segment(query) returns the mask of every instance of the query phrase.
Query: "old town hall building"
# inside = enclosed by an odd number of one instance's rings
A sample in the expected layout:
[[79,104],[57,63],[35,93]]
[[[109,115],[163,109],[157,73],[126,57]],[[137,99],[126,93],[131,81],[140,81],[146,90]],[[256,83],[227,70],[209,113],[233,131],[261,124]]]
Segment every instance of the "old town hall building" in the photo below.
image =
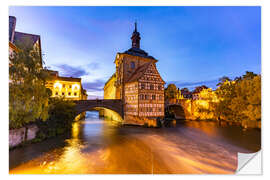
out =
[[[117,53],[116,57],[114,62],[116,66],[116,71],[106,83],[104,87],[104,99],[122,99],[124,104],[124,119],[127,120],[132,119],[155,118],[164,116],[164,82],[159,73],[156,66],[157,60],[146,52],[140,48],[140,34],[137,30],[137,25],[135,22],[135,28],[131,38],[132,42],[132,47],[126,51],[122,53]],[[104,115],[108,116],[109,113],[105,110]]]

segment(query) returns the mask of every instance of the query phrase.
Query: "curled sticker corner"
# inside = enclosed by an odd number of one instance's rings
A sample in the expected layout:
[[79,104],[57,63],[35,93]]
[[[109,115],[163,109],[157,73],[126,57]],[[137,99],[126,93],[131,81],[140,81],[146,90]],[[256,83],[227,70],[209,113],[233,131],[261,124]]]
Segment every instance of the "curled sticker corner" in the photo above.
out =
[[236,174],[240,174],[244,175],[244,174],[248,175],[249,174],[258,175],[262,174],[261,157],[261,150],[255,153],[238,153],[238,163],[237,167]]

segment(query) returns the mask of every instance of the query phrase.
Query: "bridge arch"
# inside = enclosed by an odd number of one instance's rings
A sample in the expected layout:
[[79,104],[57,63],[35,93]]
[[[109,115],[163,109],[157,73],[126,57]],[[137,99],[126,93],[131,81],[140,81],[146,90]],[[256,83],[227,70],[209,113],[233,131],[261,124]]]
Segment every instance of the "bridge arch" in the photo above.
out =
[[165,106],[165,112],[169,114],[173,114],[176,119],[186,119],[186,113],[183,106],[180,104],[169,104]]
[[118,99],[105,99],[101,100],[81,100],[75,101],[73,102],[77,105],[75,107],[76,111],[76,115],[78,115],[82,113],[83,112],[93,110],[94,108],[98,108],[98,107],[102,108],[106,108],[111,110],[117,113],[123,118],[124,118],[123,107],[122,100]]

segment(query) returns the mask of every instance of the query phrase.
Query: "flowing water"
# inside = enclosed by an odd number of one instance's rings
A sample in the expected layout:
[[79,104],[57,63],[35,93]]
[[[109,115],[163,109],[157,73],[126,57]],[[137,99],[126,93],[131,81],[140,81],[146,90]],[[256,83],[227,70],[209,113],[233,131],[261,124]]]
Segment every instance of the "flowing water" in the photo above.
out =
[[237,152],[248,153],[252,153],[260,150],[261,143],[261,131],[256,129],[244,130],[237,126],[221,126],[214,122],[192,121],[177,122],[176,124],[170,127],[156,128],[148,128],[132,126],[120,126],[112,121],[104,119],[98,117],[98,112],[87,112],[87,116],[84,120],[76,122],[73,125],[71,136],[54,138],[41,142],[10,150],[9,155],[9,163],[10,173],[19,174],[169,174],[173,173],[180,174],[203,174],[207,173],[216,174],[229,174],[234,173],[237,167]]

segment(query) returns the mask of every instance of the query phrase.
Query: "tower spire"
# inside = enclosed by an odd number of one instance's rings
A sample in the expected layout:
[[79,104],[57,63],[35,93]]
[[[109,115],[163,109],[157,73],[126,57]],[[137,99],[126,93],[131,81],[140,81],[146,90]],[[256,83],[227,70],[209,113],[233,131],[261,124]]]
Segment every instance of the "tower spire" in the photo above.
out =
[[137,22],[135,20],[135,32],[137,32]]
[[140,34],[141,33],[137,32],[137,23],[135,20],[135,28],[132,35],[131,40],[132,38],[132,48],[140,48],[140,41],[141,37],[140,39]]

